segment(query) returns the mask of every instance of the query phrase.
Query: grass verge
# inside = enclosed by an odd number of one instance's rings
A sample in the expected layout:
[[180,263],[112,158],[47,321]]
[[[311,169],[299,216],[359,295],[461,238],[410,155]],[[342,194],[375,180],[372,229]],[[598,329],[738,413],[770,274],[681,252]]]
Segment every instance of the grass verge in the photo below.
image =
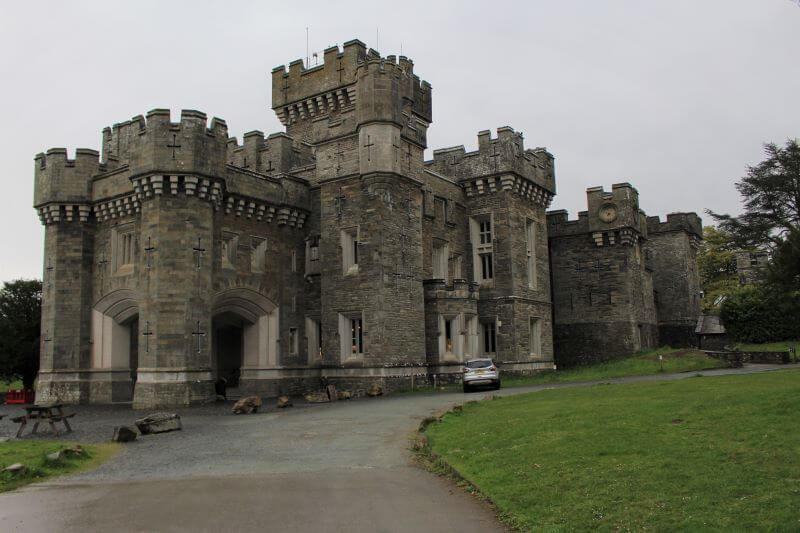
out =
[[[60,450],[74,447],[76,443],[57,441],[40,441],[13,441],[0,443],[0,492],[12,490],[24,485],[42,481],[48,478],[73,472],[95,468],[117,453],[119,446],[115,443],[109,443],[86,445],[81,445],[84,451],[84,457],[62,457],[56,460],[48,459],[47,455]],[[2,471],[6,467],[16,463],[21,463],[26,466],[26,472],[20,475]]]
[[440,456],[479,492],[491,498],[506,522],[520,529],[545,530],[627,529],[646,530],[797,530],[800,526],[800,432],[794,431],[800,410],[800,370],[786,370],[753,375],[691,378],[675,382],[641,383],[552,390],[467,404],[425,428],[433,456]]
[[790,347],[794,348],[796,353],[800,352],[800,340],[793,341],[787,341],[767,343],[757,344],[739,343],[734,345],[734,349],[738,351],[742,351],[783,352],[788,351]]
[[542,373],[531,376],[503,378],[503,387],[522,386],[526,385],[601,380],[622,377],[684,372],[695,371],[712,368],[727,367],[726,363],[720,360],[709,357],[699,350],[689,349],[672,349],[668,347],[658,349],[635,355],[589,366],[574,368]]

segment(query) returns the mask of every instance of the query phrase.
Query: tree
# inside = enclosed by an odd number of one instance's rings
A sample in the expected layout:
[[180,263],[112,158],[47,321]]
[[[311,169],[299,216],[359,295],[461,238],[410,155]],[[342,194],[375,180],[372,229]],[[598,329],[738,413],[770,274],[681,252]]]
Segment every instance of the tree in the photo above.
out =
[[719,223],[721,229],[731,234],[737,247],[742,248],[776,248],[794,231],[800,230],[800,144],[797,139],[790,139],[783,148],[771,142],[764,145],[767,158],[757,165],[747,167],[747,174],[735,184],[743,199],[744,213],[738,217],[706,211]]
[[701,307],[704,313],[713,312],[717,310],[722,299],[738,288],[737,270],[734,241],[730,233],[712,226],[705,226],[703,230],[703,240],[698,255],[698,266],[703,296]]
[[39,355],[42,281],[20,279],[5,283],[0,291],[0,379],[22,379],[25,388],[32,388],[39,366]]
[[777,287],[785,291],[796,291],[800,290],[800,229],[794,229],[774,249],[771,260],[767,270],[767,283]]

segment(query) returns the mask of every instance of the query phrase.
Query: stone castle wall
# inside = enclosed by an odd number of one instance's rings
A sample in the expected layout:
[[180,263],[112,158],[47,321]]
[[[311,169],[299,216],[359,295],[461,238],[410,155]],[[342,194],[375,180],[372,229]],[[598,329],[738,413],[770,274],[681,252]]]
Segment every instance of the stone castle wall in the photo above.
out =
[[[45,262],[39,399],[103,403],[130,402],[141,408],[212,401],[214,381],[223,377],[242,392],[269,395],[303,392],[330,382],[359,391],[378,381],[391,390],[429,382],[458,382],[464,359],[492,356],[509,376],[550,369],[564,346],[576,362],[655,345],[659,333],[653,297],[653,276],[641,252],[648,230],[633,187],[615,185],[611,194],[624,224],[604,224],[591,214],[574,223],[545,215],[555,193],[554,157],[544,148],[525,149],[522,135],[508,127],[478,133],[478,149],[468,153],[463,146],[435,150],[431,161],[423,161],[432,114],[432,87],[415,75],[413,62],[405,57],[383,56],[356,40],[325,50],[323,65],[306,69],[300,60],[272,70],[272,108],[287,131],[267,135],[251,130],[240,141],[228,135],[226,122],[189,109],[174,123],[168,110],[157,109],[102,130],[102,152],[80,148],[71,161],[63,148],[36,156],[34,203],[45,226]],[[655,262],[674,272],[694,257],[683,249],[681,228],[655,231],[655,250],[677,249],[684,264],[653,254]],[[608,200],[601,188],[589,194],[590,212]],[[678,291],[663,307],[688,314]],[[491,254],[489,276],[479,266],[480,254]],[[478,233],[480,221],[491,221],[490,237]]]

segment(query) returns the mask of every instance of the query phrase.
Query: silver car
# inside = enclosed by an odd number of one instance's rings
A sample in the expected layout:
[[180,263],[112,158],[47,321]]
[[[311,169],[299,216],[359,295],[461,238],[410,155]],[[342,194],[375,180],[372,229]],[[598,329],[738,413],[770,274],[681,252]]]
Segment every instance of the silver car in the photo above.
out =
[[496,390],[501,388],[500,374],[499,370],[492,360],[488,358],[468,360],[464,363],[463,376],[463,388],[464,392],[468,392],[471,388],[481,386],[489,386]]

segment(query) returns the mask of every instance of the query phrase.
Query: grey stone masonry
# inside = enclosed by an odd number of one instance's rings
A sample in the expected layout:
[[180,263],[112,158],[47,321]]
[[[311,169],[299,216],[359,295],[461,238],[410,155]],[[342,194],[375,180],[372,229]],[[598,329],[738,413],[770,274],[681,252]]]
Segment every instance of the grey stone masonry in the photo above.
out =
[[[101,152],[79,148],[71,160],[60,147],[35,156],[34,203],[45,229],[41,364],[37,387],[37,401],[128,403],[146,409],[214,401],[216,384],[244,395],[274,396],[303,393],[329,383],[359,392],[379,383],[387,392],[425,381],[458,382],[465,359],[492,356],[506,375],[552,369],[555,360],[587,359],[584,347],[599,347],[609,355],[655,344],[658,334],[652,275],[640,250],[648,229],[636,202],[636,190],[627,185],[590,192],[590,211],[612,201],[619,211],[617,223],[603,223],[593,214],[573,223],[544,213],[556,193],[553,155],[544,148],[525,149],[523,135],[508,126],[478,133],[476,151],[467,152],[463,146],[435,150],[429,162],[423,156],[432,119],[432,86],[415,75],[413,62],[405,56],[382,56],[356,39],[325,50],[323,64],[307,69],[300,59],[272,70],[272,108],[286,130],[268,135],[256,130],[230,138],[225,121],[188,109],[175,119],[159,108],[102,130]],[[654,256],[676,278],[688,280],[662,304],[676,313],[663,323],[683,326],[693,304],[680,300],[693,284],[690,244],[687,231],[656,231],[679,258]],[[588,262],[602,266],[587,274]]]
[[699,315],[696,243],[701,236],[701,220],[693,213],[669,214],[666,223],[660,223],[657,217],[647,218],[639,207],[638,191],[628,183],[618,183],[607,193],[601,186],[587,189],[588,211],[579,213],[578,220],[569,220],[566,211],[553,211],[548,213],[554,308],[554,328],[556,361],[564,367],[611,359],[666,344],[692,346],[693,329]]
[[700,282],[697,264],[697,250],[702,237],[702,220],[694,213],[669,213],[665,222],[661,222],[659,217],[647,217],[648,239],[645,244],[646,259],[651,266],[654,290],[654,296],[658,317],[659,339],[660,344],[676,347],[690,347],[696,345],[695,327],[700,313]]

